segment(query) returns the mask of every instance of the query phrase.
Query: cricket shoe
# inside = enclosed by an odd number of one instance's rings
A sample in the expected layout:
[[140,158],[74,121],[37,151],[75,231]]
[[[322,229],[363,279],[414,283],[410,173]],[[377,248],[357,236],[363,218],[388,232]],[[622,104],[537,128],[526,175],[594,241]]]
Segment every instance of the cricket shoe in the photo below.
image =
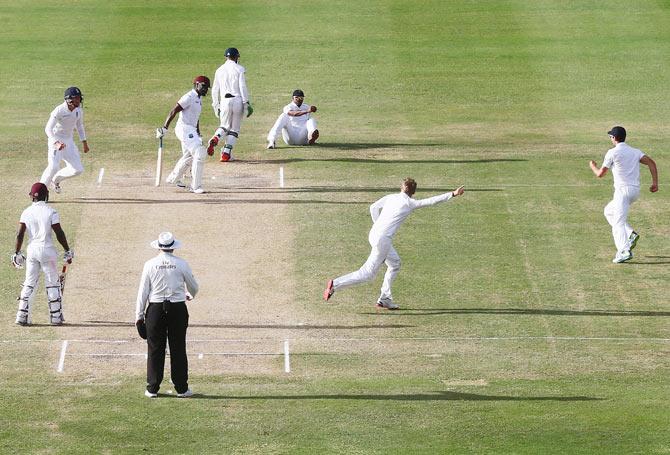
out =
[[266,148],[269,149],[275,149],[276,147],[276,146],[275,142],[270,141],[269,140]]
[[314,130],[310,136],[308,142],[309,145],[313,145],[319,137],[319,132],[318,130]]
[[26,320],[17,319],[14,324],[25,327],[32,325],[30,324],[32,323]]
[[633,258],[633,253],[629,251],[631,250],[627,250],[622,252],[617,252],[616,256],[615,257],[612,261],[614,263],[623,263]]
[[395,310],[399,309],[399,306],[393,303],[392,299],[388,298],[381,298],[377,301],[376,306],[378,308],[385,308],[391,310]]
[[328,301],[331,298],[335,291],[334,288],[334,284],[332,279],[327,281],[327,285],[324,291],[323,295],[324,301]]
[[634,231],[633,230],[628,240],[629,250],[631,253],[634,248],[635,248],[638,241],[640,237],[640,235]]
[[233,160],[232,154],[228,152],[222,152],[221,155],[220,162],[228,162]]
[[201,187],[194,189],[189,189],[190,192],[196,194],[201,194],[205,193],[204,189]]
[[52,187],[55,193],[60,194],[62,190],[62,189],[59,184],[54,181],[52,181]]
[[153,393],[147,390],[145,390],[144,393],[145,397],[150,398],[157,398],[158,396],[158,394],[157,393]]
[[187,389],[186,391],[182,393],[178,393],[177,396],[179,398],[188,398],[193,396],[194,394],[191,389]]
[[210,157],[214,154],[215,147],[218,145],[219,141],[219,137],[215,135],[208,142],[207,152]]

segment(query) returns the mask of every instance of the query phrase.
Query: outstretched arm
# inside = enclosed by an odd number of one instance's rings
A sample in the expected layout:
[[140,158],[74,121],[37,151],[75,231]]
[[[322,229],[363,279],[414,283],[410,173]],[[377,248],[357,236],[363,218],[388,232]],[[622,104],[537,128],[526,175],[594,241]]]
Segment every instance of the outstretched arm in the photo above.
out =
[[655,161],[649,157],[645,155],[640,160],[641,163],[648,166],[652,177],[652,184],[650,187],[651,192],[658,192],[658,176],[657,167]]
[[461,196],[464,192],[464,186],[461,186],[451,192],[445,193],[428,198],[416,200],[414,203],[414,208],[420,208],[435,205],[439,203],[447,201],[454,197]]

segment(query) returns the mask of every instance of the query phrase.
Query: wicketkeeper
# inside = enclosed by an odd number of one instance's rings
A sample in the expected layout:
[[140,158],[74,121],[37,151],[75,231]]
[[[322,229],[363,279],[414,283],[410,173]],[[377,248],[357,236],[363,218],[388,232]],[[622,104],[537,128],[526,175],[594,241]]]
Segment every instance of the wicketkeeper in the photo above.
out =
[[[34,290],[38,282],[40,270],[44,271],[46,290],[50,315],[50,324],[55,325],[60,325],[65,321],[63,317],[61,287],[57,266],[58,254],[52,239],[52,230],[65,251],[63,259],[70,264],[75,254],[69,247],[65,234],[60,225],[59,213],[51,207],[47,205],[49,193],[48,188],[42,183],[38,182],[32,185],[29,195],[33,201],[31,206],[24,210],[20,218],[15,247],[15,252],[12,256],[12,264],[17,268],[26,267],[26,277],[19,298],[19,305],[15,323],[23,326],[32,325],[31,306],[34,296]],[[21,249],[26,231],[30,240],[27,250],[27,258],[22,254]]]

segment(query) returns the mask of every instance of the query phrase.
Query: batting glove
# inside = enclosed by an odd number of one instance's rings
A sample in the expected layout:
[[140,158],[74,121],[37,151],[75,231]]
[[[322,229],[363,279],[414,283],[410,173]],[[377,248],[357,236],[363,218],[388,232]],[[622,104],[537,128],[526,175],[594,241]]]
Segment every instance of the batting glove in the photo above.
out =
[[71,264],[74,257],[74,253],[73,250],[68,250],[67,252],[66,250],[63,256],[63,260],[69,264]]
[[22,252],[18,252],[18,253],[13,254],[11,259],[12,261],[13,266],[18,269],[22,269],[24,267],[26,259]]
[[248,118],[249,117],[253,114],[254,111],[252,106],[251,106],[250,102],[247,102],[247,113],[246,117]]
[[163,137],[168,130],[166,127],[160,127],[156,129],[156,138],[159,139]]

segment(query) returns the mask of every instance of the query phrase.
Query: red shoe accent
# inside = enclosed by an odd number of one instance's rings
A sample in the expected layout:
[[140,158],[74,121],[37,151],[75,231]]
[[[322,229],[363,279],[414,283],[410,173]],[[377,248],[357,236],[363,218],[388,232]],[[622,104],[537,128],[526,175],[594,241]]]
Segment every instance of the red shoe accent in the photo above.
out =
[[318,130],[314,130],[308,142],[309,145],[313,145],[315,143],[319,136],[319,132]]
[[323,294],[324,301],[328,301],[330,298],[334,293],[334,288],[333,279],[329,280]]
[[230,161],[231,156],[229,153],[223,152],[222,151],[220,162],[226,162]]
[[208,155],[211,156],[214,154],[214,150],[217,145],[218,145],[219,139],[217,136],[213,136],[209,141],[207,151]]

